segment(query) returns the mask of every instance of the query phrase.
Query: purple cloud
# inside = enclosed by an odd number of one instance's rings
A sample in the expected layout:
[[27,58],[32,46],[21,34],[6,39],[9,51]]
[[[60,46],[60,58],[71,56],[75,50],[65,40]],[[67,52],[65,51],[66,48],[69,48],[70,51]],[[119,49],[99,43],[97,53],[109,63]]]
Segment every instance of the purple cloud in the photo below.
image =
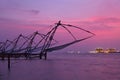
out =
[[30,10],[28,11],[34,14],[39,14],[39,10]]

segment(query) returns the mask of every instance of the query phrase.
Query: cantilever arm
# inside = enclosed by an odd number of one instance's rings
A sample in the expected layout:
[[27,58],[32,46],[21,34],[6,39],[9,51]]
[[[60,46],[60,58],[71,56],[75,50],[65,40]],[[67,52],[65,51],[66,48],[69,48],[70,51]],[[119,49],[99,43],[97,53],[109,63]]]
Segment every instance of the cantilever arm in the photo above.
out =
[[93,35],[95,35],[95,34],[89,31],[79,27],[67,24],[63,24],[63,25],[71,27],[77,28],[84,31]]

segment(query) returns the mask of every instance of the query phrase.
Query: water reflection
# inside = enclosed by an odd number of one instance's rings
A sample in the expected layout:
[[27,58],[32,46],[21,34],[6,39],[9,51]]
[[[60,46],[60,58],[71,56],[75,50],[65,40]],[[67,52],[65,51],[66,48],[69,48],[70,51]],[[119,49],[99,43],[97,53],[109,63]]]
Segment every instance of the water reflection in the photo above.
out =
[[45,61],[45,60],[34,59],[32,60],[12,60],[11,71],[8,71],[7,68],[7,61],[0,61],[0,80],[120,80],[120,75],[119,77],[120,72],[120,68],[119,70],[120,64],[120,56],[119,54],[113,55],[99,55],[89,54],[83,55],[85,54],[80,55],[76,54],[75,55],[73,54],[67,55],[69,54],[49,54],[49,59]]

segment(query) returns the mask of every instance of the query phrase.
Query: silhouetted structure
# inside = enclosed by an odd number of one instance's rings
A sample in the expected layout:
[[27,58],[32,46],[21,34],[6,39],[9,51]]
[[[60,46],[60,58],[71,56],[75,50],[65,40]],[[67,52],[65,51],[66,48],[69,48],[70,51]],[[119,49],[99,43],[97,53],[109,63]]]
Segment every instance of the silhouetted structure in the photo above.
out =
[[[44,55],[45,59],[47,59],[47,52],[58,50],[62,49],[71,45],[87,39],[93,37],[95,34],[89,31],[79,27],[67,24],[62,24],[60,20],[58,23],[56,23],[54,27],[48,32],[46,33],[48,34],[42,34],[37,31],[32,34],[28,36],[25,36],[21,34],[15,39],[11,41],[12,40],[7,40],[4,42],[0,42],[0,56],[2,59],[3,61],[5,57],[15,57],[15,58],[19,57],[23,57],[30,58],[35,55],[39,56],[41,60]],[[54,40],[54,36],[58,27],[62,27],[67,31],[68,31],[71,36],[73,37],[74,41],[66,43],[67,44],[64,44],[57,46],[52,47],[51,45],[53,45],[57,43],[55,39]],[[90,34],[91,34],[91,35],[82,39],[76,39],[76,38],[68,28],[69,27],[71,27],[82,30]],[[35,41],[36,38],[39,38],[39,40]]]

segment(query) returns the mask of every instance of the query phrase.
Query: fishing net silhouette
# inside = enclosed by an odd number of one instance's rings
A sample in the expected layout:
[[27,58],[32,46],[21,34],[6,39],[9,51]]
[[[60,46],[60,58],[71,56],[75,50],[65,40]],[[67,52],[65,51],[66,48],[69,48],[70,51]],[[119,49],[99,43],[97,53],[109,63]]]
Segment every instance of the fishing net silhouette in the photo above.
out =
[[0,53],[15,53],[13,54],[22,53],[26,53],[31,54],[36,53],[43,54],[49,52],[63,49],[69,46],[82,41],[90,38],[94,36],[95,34],[89,31],[79,27],[68,24],[62,24],[60,20],[59,22],[54,24],[52,28],[45,34],[43,34],[37,31],[27,36],[21,35],[23,34],[18,35],[18,37],[12,40],[7,40],[4,42],[0,42]]

